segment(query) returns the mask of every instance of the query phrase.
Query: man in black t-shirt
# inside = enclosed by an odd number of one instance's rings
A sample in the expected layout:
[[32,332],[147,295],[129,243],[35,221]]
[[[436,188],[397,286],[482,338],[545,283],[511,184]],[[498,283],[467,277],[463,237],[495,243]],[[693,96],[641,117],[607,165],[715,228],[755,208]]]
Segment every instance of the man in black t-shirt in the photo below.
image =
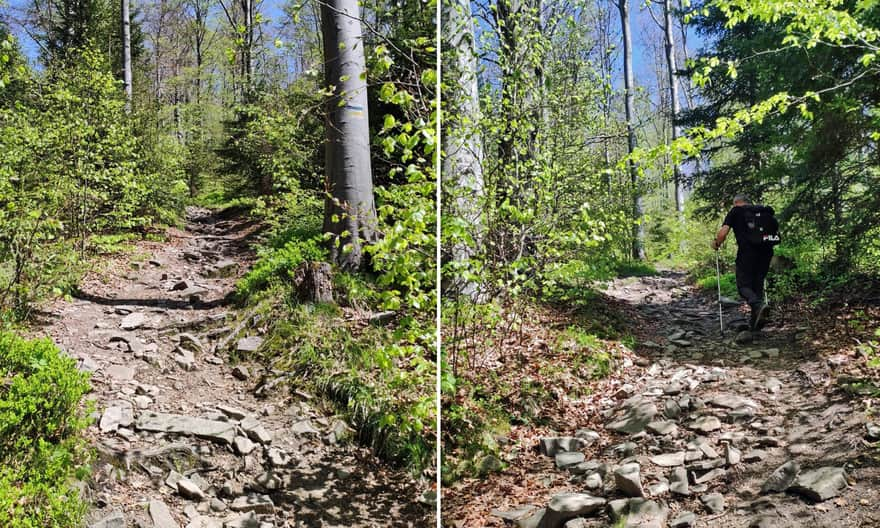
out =
[[725,217],[723,224],[712,243],[713,249],[718,250],[725,240],[730,230],[733,229],[738,247],[736,259],[736,282],[739,293],[748,303],[751,309],[750,329],[754,330],[762,327],[766,319],[767,305],[764,301],[764,283],[773,254],[773,245],[756,245],[749,243],[745,236],[747,230],[744,206],[749,205],[751,201],[744,195],[737,195],[734,199],[734,206]]

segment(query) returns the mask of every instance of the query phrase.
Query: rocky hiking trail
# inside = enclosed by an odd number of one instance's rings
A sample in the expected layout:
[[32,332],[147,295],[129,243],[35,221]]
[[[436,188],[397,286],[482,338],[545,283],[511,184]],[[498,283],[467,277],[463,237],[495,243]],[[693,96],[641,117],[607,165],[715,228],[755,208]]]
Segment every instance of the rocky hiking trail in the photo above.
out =
[[[85,369],[91,371],[96,420],[87,433],[97,453],[92,478],[84,490],[92,505],[87,524],[91,528],[219,528],[424,526],[431,509],[418,503],[420,490],[412,477],[383,467],[364,449],[343,441],[352,433],[345,422],[327,414],[316,399],[300,391],[290,392],[281,373],[269,372],[247,356],[260,348],[264,327],[257,314],[237,314],[228,297],[251,259],[250,242],[258,227],[255,223],[191,208],[185,231],[169,229],[167,242],[139,242],[133,254],[115,257],[85,279],[75,300],[60,301],[47,308],[45,325],[37,331],[50,337]],[[232,364],[231,357],[245,358]]]
[[832,382],[834,361],[810,351],[809,321],[797,321],[777,309],[766,328],[752,337],[735,330],[746,322],[737,302],[725,302],[724,317],[729,329],[720,336],[716,299],[703,297],[685,284],[683,273],[665,272],[659,276],[614,280],[604,293],[632,308],[640,344],[637,356],[623,357],[623,377],[606,385],[615,388],[593,398],[596,414],[590,429],[574,423],[571,430],[536,438],[526,436],[521,449],[537,453],[519,457],[528,474],[528,493],[509,484],[510,489],[533,499],[528,503],[496,502],[487,524],[497,526],[500,521],[525,528],[574,528],[619,525],[630,527],[880,527],[879,487],[880,473],[871,441],[879,439],[862,402],[852,399]]

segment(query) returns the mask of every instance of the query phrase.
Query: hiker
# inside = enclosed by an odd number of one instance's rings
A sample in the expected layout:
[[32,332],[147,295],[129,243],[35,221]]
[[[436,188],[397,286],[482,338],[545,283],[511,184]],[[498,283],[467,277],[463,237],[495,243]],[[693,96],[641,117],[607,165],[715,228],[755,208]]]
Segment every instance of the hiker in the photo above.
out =
[[736,283],[739,294],[747,301],[751,309],[750,330],[760,329],[766,321],[768,307],[764,299],[764,284],[773,254],[773,247],[779,243],[778,224],[773,216],[774,212],[770,206],[752,205],[747,196],[741,194],[734,197],[734,206],[727,214],[720,229],[712,243],[712,247],[717,251],[724,242],[730,230],[733,229],[738,247],[736,259]]

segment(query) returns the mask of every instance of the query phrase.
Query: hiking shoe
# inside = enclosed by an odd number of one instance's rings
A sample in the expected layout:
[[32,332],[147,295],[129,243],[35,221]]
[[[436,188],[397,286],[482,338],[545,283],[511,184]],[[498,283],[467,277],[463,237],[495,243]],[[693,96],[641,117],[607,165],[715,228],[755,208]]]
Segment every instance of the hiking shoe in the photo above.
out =
[[769,305],[761,301],[756,310],[753,310],[753,319],[752,330],[759,330],[765,326],[766,322],[766,318],[768,313]]

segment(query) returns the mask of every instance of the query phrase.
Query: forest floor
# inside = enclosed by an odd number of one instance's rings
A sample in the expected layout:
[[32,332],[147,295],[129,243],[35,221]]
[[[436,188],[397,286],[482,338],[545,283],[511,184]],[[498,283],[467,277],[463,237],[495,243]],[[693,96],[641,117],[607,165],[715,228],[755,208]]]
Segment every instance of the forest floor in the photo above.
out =
[[720,334],[716,299],[704,297],[687,284],[683,273],[665,272],[658,276],[613,280],[604,291],[607,310],[623,312],[638,343],[635,353],[618,354],[614,372],[604,380],[592,382],[586,397],[561,397],[567,412],[549,426],[518,425],[500,442],[505,469],[486,478],[458,481],[444,495],[444,525],[458,528],[513,525],[534,528],[622,526],[774,527],[880,527],[880,470],[873,428],[870,400],[841,389],[840,375],[862,360],[843,336],[828,319],[805,319],[803,312],[775,306],[769,324],[749,342],[737,343],[737,327],[745,326],[745,314],[737,302],[725,303],[725,334]]
[[365,449],[342,440],[350,434],[347,424],[333,417],[322,403],[308,394],[290,390],[282,373],[270,372],[252,360],[262,340],[259,316],[239,314],[229,300],[236,281],[254,258],[250,246],[259,227],[255,222],[190,208],[185,231],[170,229],[164,242],[140,242],[129,252],[108,258],[82,282],[77,298],[47,306],[35,334],[48,335],[83,368],[91,371],[96,422],[86,432],[98,455],[86,493],[92,505],[87,525],[94,528],[154,527],[158,528],[321,527],[425,526],[432,509],[417,502],[421,491],[409,474],[388,469]]

